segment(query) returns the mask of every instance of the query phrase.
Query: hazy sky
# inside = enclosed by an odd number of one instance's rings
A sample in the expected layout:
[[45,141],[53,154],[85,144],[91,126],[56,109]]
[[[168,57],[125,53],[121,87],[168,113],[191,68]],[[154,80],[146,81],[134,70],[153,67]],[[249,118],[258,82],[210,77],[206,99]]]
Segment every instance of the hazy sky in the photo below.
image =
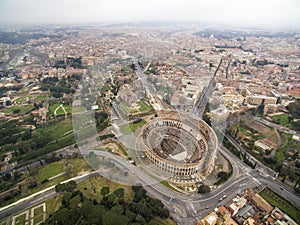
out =
[[187,21],[202,22],[221,23],[231,25],[258,26],[288,28],[295,28],[300,29],[300,0],[0,0],[0,23],[8,24],[37,23],[91,23],[114,22],[147,21]]

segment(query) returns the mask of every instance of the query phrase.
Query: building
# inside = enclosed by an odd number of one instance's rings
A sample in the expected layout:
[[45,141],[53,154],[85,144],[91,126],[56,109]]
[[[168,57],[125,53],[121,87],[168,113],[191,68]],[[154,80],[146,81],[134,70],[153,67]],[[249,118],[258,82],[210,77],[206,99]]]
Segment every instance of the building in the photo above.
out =
[[218,216],[216,213],[217,212],[213,212],[211,213],[205,217],[203,218],[199,221],[198,221],[197,225],[213,225],[217,224]]
[[194,184],[198,181],[205,178],[210,173],[214,167],[214,163],[218,145],[216,135],[212,129],[203,121],[186,114],[178,113],[177,111],[169,110],[167,111],[158,111],[158,116],[144,126],[141,136],[145,151],[145,154],[150,162],[155,165],[157,174],[168,174],[170,182],[181,185],[182,184]]
[[266,96],[262,95],[253,95],[251,96],[247,96],[246,98],[246,102],[252,105],[271,104],[276,104],[277,102],[277,98],[273,97]]
[[220,105],[217,109],[213,110],[210,111],[210,115],[211,119],[212,122],[217,123],[226,121],[229,116],[229,112],[225,106],[224,105]]
[[277,143],[274,142],[266,138],[264,139],[255,141],[254,144],[255,146],[260,148],[264,151],[268,151],[266,150],[270,151],[277,146]]

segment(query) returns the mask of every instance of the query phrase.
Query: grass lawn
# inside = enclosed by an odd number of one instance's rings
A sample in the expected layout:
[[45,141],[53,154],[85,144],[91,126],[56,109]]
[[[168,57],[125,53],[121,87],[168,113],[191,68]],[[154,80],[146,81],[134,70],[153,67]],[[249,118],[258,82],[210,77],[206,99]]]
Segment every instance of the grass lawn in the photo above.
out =
[[131,132],[135,132],[138,128],[143,126],[147,123],[146,122],[145,120],[141,120],[141,121],[137,123],[131,122],[129,124]]
[[[58,116],[61,115],[65,115],[65,114],[62,108],[58,106],[62,105],[60,104],[54,104],[49,106],[49,113],[50,111],[51,115],[55,115],[54,113],[57,107],[59,107],[56,112],[57,117]],[[70,114],[72,110],[72,107],[67,105],[63,105],[64,109],[66,110],[67,114]]]
[[56,112],[57,117],[58,116],[61,115],[65,115],[65,114],[62,108],[60,107],[59,107]]
[[140,112],[144,112],[148,111],[152,109],[152,107],[145,102],[143,101],[139,101],[138,104],[140,106],[139,110]]
[[72,134],[69,135],[59,139],[58,140],[57,142],[53,142],[49,144],[44,147],[38,149],[34,151],[31,151],[19,156],[13,157],[12,161],[19,161],[19,166],[24,166],[28,160],[36,159],[40,159],[39,157],[43,155],[47,154],[62,148],[73,144],[76,143],[75,136]]
[[289,121],[288,120],[288,114],[284,113],[283,114],[277,115],[271,117],[274,122],[280,124],[280,125],[284,125],[285,126],[290,125]]
[[62,161],[58,161],[60,162],[56,162],[48,164],[43,167],[38,171],[37,178],[38,181],[41,182],[46,179],[48,179],[58,174],[63,172],[64,170],[64,162]]
[[103,86],[101,90],[100,91],[100,92],[102,95],[106,93],[106,92],[110,90],[110,87],[108,86]]
[[9,106],[1,110],[3,112],[7,114],[13,114],[15,110],[21,110],[17,113],[15,114],[19,115],[17,114],[21,115],[25,115],[31,112],[34,108],[32,105],[23,105],[21,106]]
[[66,109],[67,114],[71,114],[72,110],[72,106],[68,106],[70,105],[66,106],[64,104],[65,111]]
[[176,222],[175,222],[169,218],[165,219],[158,217],[154,217],[151,221],[155,222],[156,224],[163,225],[176,225]]
[[34,209],[34,214],[38,215],[43,213],[43,209],[42,205]]
[[292,135],[291,134],[281,133],[282,140],[283,142],[281,143],[283,143],[281,148],[277,151],[274,157],[274,158],[277,162],[277,164],[282,164],[284,161],[286,157],[285,158],[285,154],[288,150],[292,139]]
[[119,126],[120,130],[123,134],[127,134],[131,133],[130,127],[129,124],[124,124]]
[[132,132],[134,132],[140,127],[141,127],[146,124],[146,121],[145,120],[141,120],[139,123],[135,123],[131,122],[128,124],[124,124],[119,127],[122,133],[124,134],[128,134]]
[[26,101],[27,97],[25,96],[21,97],[20,97],[16,99],[15,98],[15,102],[20,104],[21,103],[26,103]]
[[180,193],[180,191],[176,189],[172,186],[166,181],[160,181],[160,183],[172,190]]
[[109,186],[110,190],[110,193],[119,188],[124,188],[125,192],[125,196],[124,197],[125,201],[131,200],[133,197],[133,192],[131,188],[131,186],[128,186],[113,182],[102,177],[98,176],[95,176],[77,185],[77,189],[81,191],[84,195],[86,198],[95,199],[99,202],[102,198],[102,196],[100,192],[101,188],[105,186]]
[[43,213],[39,213],[41,214],[34,214],[34,221],[33,219],[34,223],[35,224],[39,224],[43,222],[44,222],[44,217]]
[[62,196],[60,195],[58,195],[46,201],[46,218],[48,218],[48,216],[52,213],[56,211],[60,208],[61,204]]
[[38,95],[40,96],[36,96],[34,100],[38,101],[42,101],[48,99],[48,96],[46,95]]
[[[41,205],[40,207],[39,207],[35,209],[34,210],[34,224],[38,224],[44,221],[43,208]],[[46,210],[47,212],[47,207]]]
[[[18,196],[8,201],[0,203],[0,206],[4,206],[9,204],[20,199],[30,195],[46,188],[50,187],[70,178],[77,176],[79,173],[91,171],[91,167],[90,167],[85,159],[81,158],[73,158],[75,159],[70,159],[66,161],[66,166],[64,166],[64,171],[67,172],[63,175],[53,179],[35,188],[29,189],[28,188],[28,192]],[[64,165],[65,161],[62,161],[63,165]],[[42,170],[42,169],[43,168],[39,169]],[[48,164],[51,165],[53,164]]]
[[267,188],[262,191],[258,194],[260,195],[267,201],[272,205],[277,207],[290,216],[299,224],[300,222],[300,216],[299,211],[300,209],[297,208],[292,204],[280,196],[278,194]]
[[48,126],[37,129],[32,133],[40,135],[46,135],[49,137],[48,141],[50,142],[64,136],[64,134],[72,130],[73,128],[71,121],[69,118],[64,120],[53,124],[48,125]]
[[15,218],[15,224],[20,225],[18,224],[22,225],[25,224],[27,220],[26,219],[26,214],[22,214],[18,216]]
[[69,161],[70,167],[70,177],[74,177],[79,173],[87,171],[91,171],[91,168],[85,159],[81,158],[73,158],[75,159],[71,159],[70,163]]
[[60,104],[61,103],[57,103],[53,104],[50,104],[48,108],[49,112],[53,115],[54,115],[54,112],[56,109]]
[[128,156],[128,153],[127,152],[121,144],[117,142],[114,142],[117,146],[120,151],[121,151],[124,156]]

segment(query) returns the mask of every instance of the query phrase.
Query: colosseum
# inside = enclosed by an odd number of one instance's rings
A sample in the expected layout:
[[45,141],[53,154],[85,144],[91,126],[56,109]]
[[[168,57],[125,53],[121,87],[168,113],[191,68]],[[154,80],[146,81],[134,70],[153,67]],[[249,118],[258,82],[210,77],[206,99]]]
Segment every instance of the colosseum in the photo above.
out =
[[167,173],[169,176],[169,181],[180,184],[183,183],[195,182],[199,180],[203,180],[213,169],[218,146],[216,134],[214,132],[205,122],[190,115],[185,114],[172,110],[166,111],[159,111],[157,116],[145,125],[141,133],[145,154],[148,159],[160,172]]

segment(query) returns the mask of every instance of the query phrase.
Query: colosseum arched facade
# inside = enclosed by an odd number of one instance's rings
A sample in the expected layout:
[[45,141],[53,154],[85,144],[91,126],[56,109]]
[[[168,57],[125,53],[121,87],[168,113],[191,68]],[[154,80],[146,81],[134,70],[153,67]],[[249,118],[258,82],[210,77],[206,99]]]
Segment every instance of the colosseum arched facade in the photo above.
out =
[[199,178],[202,179],[206,177],[213,169],[218,146],[216,134],[214,132],[205,122],[190,115],[177,112],[173,110],[158,111],[158,117],[153,118],[150,122],[145,125],[141,133],[145,154],[149,161],[160,170],[170,175],[170,181],[176,183],[189,182],[193,182]]

